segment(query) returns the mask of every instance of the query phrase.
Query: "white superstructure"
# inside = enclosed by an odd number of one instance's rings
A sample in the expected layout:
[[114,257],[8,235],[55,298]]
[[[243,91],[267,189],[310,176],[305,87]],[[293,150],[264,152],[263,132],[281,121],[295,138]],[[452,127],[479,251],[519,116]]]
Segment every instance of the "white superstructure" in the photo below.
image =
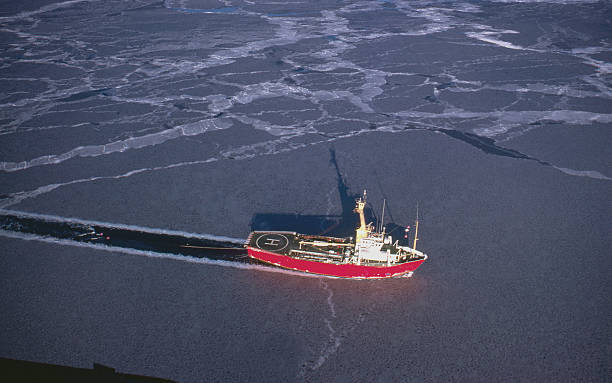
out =
[[[404,260],[408,257],[415,256],[425,256],[422,252],[417,251],[416,249],[399,245],[397,240],[394,244],[391,236],[385,236],[385,227],[381,226],[381,232],[376,232],[372,224],[366,224],[364,211],[366,203],[367,192],[364,190],[363,197],[357,200],[355,210],[359,214],[360,220],[360,226],[356,229],[355,250],[354,256],[355,258],[355,263],[360,264],[363,262],[385,262],[389,265]],[[414,245],[416,245],[418,230],[418,217],[417,219]]]

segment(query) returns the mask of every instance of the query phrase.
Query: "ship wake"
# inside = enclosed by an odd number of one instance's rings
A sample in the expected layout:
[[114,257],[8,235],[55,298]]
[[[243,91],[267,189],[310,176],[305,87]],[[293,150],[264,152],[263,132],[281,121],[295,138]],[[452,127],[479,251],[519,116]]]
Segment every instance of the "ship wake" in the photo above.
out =
[[248,257],[246,250],[243,246],[244,239],[151,228],[78,219],[8,210],[0,210],[0,235],[6,237],[38,241],[68,246],[85,247],[109,252],[150,257],[171,259],[186,262],[206,264],[244,269],[250,269],[304,276],[305,274],[270,266]]

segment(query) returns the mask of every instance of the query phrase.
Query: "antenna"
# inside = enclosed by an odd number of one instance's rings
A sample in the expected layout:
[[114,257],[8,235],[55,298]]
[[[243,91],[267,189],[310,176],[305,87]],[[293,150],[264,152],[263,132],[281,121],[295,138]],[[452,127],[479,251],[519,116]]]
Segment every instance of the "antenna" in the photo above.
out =
[[383,232],[384,228],[384,217],[385,211],[386,199],[383,199],[382,215],[381,218],[380,232]]
[[418,239],[418,229],[419,225],[418,214],[419,209],[418,200],[417,202],[417,210],[415,226],[415,232],[413,245],[413,249],[416,250],[416,246]]

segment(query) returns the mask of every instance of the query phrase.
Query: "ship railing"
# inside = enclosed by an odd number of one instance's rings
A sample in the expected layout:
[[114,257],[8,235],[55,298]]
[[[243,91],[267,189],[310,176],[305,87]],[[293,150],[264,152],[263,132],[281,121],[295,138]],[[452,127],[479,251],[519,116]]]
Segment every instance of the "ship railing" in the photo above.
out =
[[316,241],[301,241],[300,240],[299,245],[308,245],[320,247],[350,247],[354,246],[354,244],[348,243],[330,242]]
[[340,243],[349,243],[352,241],[347,241],[347,239],[343,238],[330,237],[317,235],[308,235],[302,234],[298,237],[308,240],[319,240],[323,242]]
[[251,232],[248,237],[244,245],[244,246],[248,246],[251,242],[253,235],[254,237],[255,232]]
[[341,254],[328,253],[324,254],[324,255],[320,253],[307,251],[305,250],[299,250],[293,249],[289,252],[291,253],[302,254],[306,255],[310,255],[318,259],[326,259],[328,258],[341,259],[345,256]]

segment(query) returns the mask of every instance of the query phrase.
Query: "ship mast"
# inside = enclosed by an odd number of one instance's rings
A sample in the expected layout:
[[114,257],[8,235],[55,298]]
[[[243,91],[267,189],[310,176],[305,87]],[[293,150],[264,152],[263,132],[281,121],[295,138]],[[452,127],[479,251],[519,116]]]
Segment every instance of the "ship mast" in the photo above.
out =
[[384,229],[384,215],[385,211],[386,199],[383,199],[383,203],[381,219],[380,230],[380,231],[378,232],[383,233]]
[[360,243],[361,239],[368,236],[369,232],[368,228],[365,222],[364,210],[366,203],[366,199],[367,193],[364,189],[363,197],[358,199],[356,205],[355,212],[359,214],[360,220],[360,227],[356,229],[356,236],[355,243],[358,244]]
[[416,250],[416,246],[418,239],[418,229],[419,225],[418,214],[418,201],[417,204],[417,211],[415,225],[415,234],[413,244],[413,249]]

